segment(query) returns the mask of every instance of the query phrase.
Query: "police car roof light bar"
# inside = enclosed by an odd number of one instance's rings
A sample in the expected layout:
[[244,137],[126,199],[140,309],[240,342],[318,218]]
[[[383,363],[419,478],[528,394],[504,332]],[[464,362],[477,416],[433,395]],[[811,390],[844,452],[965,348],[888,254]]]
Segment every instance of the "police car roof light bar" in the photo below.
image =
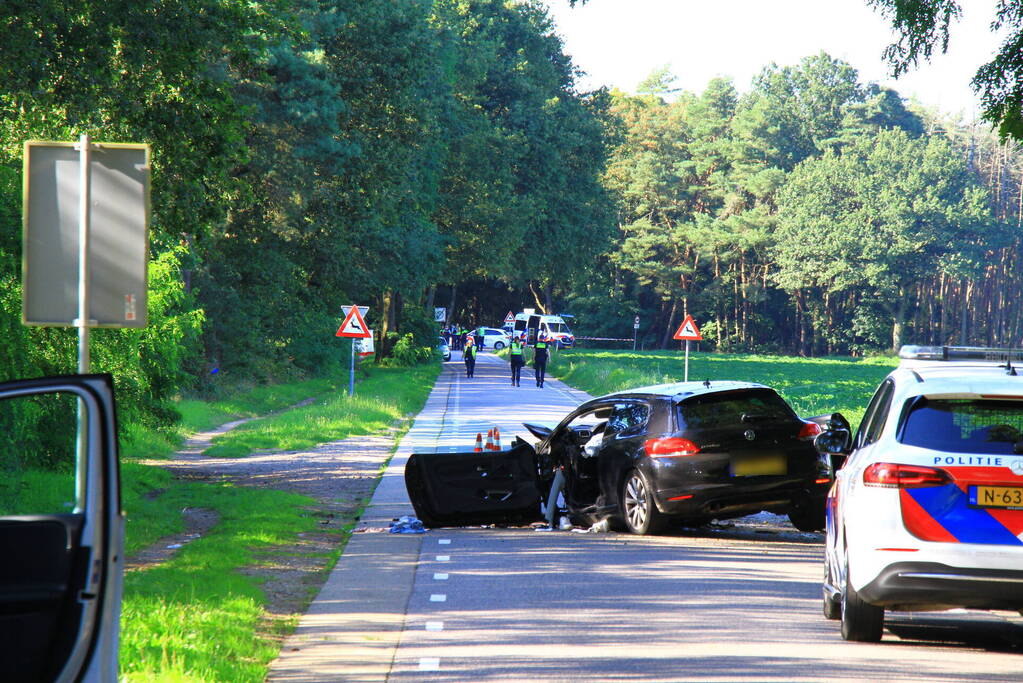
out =
[[1023,349],[1011,348],[980,347],[964,346],[931,346],[905,345],[900,348],[899,358],[908,360],[933,361],[978,361],[1003,362],[1008,371],[1012,370],[1012,361],[1019,363],[1023,362]]

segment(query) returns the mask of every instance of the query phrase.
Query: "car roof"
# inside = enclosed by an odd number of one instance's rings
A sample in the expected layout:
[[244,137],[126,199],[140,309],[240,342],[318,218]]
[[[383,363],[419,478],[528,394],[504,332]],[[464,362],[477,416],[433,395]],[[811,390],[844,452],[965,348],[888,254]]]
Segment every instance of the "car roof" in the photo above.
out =
[[1004,364],[1000,366],[994,363],[946,363],[938,361],[935,362],[916,362],[908,366],[901,366],[888,375],[910,395],[969,394],[985,394],[994,395],[1023,396],[1023,375],[1009,375]]
[[755,383],[739,381],[722,380],[682,382],[653,385],[626,390],[605,395],[600,398],[619,397],[669,397],[680,399],[692,396],[709,394],[742,389],[770,389],[765,385]]

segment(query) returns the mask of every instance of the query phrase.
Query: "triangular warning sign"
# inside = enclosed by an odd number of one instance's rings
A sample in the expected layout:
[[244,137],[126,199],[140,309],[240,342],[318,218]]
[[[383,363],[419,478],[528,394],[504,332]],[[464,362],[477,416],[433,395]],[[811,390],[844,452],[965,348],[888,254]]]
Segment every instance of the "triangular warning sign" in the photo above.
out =
[[691,315],[687,315],[678,329],[672,337],[676,340],[683,340],[698,341],[703,339],[694,320]]
[[352,306],[341,325],[336,334],[337,337],[359,338],[370,338],[371,334],[359,311],[358,306]]
[[515,321],[515,317],[511,310],[509,311],[506,316],[504,320],[505,323],[514,323]]

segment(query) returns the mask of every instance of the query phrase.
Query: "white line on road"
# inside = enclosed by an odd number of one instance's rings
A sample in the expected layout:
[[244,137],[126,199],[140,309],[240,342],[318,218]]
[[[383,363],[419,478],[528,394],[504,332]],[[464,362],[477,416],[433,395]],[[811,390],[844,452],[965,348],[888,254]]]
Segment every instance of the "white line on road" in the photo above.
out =
[[438,544],[442,545],[446,545],[451,543],[451,539],[438,539]]
[[438,671],[440,668],[440,658],[428,658],[424,657],[419,659],[419,671]]
[[432,631],[436,632],[443,631],[444,627],[444,623],[441,621],[427,621],[425,625],[425,631]]
[[447,573],[434,573],[433,578],[438,581],[443,580],[447,580],[449,576]]
[[450,560],[450,556],[446,555],[437,555],[436,557],[436,561],[441,562],[447,562]]
[[447,598],[446,594],[431,594],[430,599],[431,602],[446,602]]

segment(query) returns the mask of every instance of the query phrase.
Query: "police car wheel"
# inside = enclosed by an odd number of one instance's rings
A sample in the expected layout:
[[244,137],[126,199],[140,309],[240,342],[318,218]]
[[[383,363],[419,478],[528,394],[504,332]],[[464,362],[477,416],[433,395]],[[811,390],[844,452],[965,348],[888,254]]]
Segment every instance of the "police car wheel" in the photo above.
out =
[[[841,602],[839,596],[830,594],[828,590],[822,588],[823,608],[823,614],[826,619],[831,620],[839,620],[841,617]],[[825,570],[824,585],[833,585],[830,573],[830,567],[827,561],[825,561]]]
[[884,609],[866,602],[861,599],[849,581],[848,565],[846,571],[846,584],[842,593],[841,606],[841,635],[844,640],[862,642],[879,642],[882,638],[884,615]]
[[841,617],[841,602],[828,594],[827,592],[823,592],[823,616],[829,620],[839,620]]
[[500,341],[496,341],[498,342],[495,342],[493,347],[495,351],[499,351],[505,347],[504,343]]

